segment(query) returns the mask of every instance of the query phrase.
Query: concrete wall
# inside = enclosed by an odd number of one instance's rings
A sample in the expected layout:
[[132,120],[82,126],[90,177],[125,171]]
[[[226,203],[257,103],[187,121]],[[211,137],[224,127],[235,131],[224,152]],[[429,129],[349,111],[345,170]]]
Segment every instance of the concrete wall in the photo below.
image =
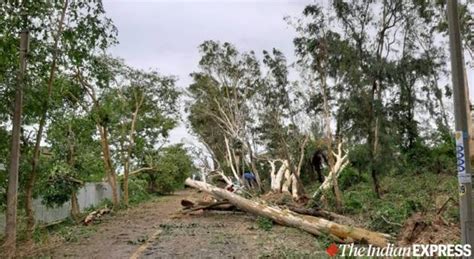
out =
[[[95,206],[106,199],[112,200],[112,192],[111,188],[109,184],[104,182],[100,183],[86,183],[79,191],[77,196],[80,210],[82,212],[91,206]],[[66,203],[59,207],[53,208],[49,208],[41,203],[42,199],[39,197],[33,201],[33,206],[35,213],[35,218],[38,223],[49,223],[67,218],[70,214],[70,201],[66,202]],[[5,214],[0,212],[0,233],[3,233],[5,228]]]

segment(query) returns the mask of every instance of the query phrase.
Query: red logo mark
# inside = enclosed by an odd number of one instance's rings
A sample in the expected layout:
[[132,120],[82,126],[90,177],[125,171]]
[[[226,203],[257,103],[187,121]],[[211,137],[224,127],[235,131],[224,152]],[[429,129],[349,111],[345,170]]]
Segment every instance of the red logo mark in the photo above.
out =
[[333,256],[334,256],[338,253],[339,249],[337,245],[334,243],[332,243],[326,250],[327,254],[332,257]]

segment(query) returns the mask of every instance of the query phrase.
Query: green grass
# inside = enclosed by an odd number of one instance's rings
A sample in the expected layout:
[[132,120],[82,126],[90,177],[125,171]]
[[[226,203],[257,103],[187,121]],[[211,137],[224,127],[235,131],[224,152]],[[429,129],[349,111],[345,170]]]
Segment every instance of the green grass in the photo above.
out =
[[303,251],[296,249],[295,249],[284,247],[280,248],[278,248],[274,251],[265,253],[263,253],[257,258],[281,258],[292,259],[309,258],[307,259],[316,258],[329,258],[325,253],[324,251],[313,252]]
[[270,231],[272,229],[273,225],[273,221],[270,219],[263,217],[258,217],[256,221],[257,226],[258,228],[266,231]]
[[83,238],[87,238],[97,232],[97,225],[93,224],[88,226],[79,225],[71,219],[68,218],[64,221],[60,223],[46,227],[36,227],[34,234],[34,241],[38,244],[47,244],[49,239],[53,236],[57,236],[63,239],[64,241],[73,243],[78,241]]
[[[383,193],[381,199],[377,199],[372,188],[372,183],[366,175],[357,180],[352,179],[353,185],[344,183],[344,189],[340,188],[343,194],[343,208],[340,213],[348,215],[352,218],[357,218],[369,228],[375,230],[387,233],[394,234],[398,233],[405,220],[417,212],[432,212],[436,211],[436,199],[442,197],[450,197],[457,201],[457,176],[444,174],[423,173],[421,174],[410,174],[398,175],[390,174],[380,177],[380,185]],[[444,218],[452,222],[457,222],[459,219],[457,208],[452,202],[443,213]],[[335,202],[332,192],[326,194],[330,208],[329,209],[335,211]],[[316,190],[317,185],[311,187]]]

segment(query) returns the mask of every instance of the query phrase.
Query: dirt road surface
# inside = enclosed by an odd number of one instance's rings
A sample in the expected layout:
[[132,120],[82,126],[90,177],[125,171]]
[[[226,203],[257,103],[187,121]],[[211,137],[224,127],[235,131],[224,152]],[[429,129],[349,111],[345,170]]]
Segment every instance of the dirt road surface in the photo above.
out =
[[[158,198],[129,209],[120,211],[109,217],[104,218],[100,224],[93,226],[94,230],[92,234],[63,242],[51,250],[41,253],[41,256],[56,258],[208,258],[322,258],[326,257],[324,250],[314,236],[295,229],[279,226],[273,226],[270,231],[259,228],[254,217],[245,213],[219,214],[206,212],[196,215],[187,215],[183,216],[176,213],[181,209],[180,200],[196,198],[199,194],[193,190],[182,190],[173,195]],[[80,227],[87,230],[88,227]]]

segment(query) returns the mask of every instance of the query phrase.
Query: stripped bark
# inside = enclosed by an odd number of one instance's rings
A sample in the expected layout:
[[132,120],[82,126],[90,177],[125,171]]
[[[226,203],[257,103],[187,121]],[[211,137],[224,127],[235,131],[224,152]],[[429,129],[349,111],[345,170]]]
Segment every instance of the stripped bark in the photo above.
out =
[[227,153],[227,157],[228,161],[227,161],[235,178],[235,179],[240,181],[240,178],[237,172],[238,168],[235,167],[234,164],[232,157],[233,157],[229,144],[229,142],[227,137],[224,137]]
[[[334,156],[336,160],[334,166],[330,168],[330,172],[321,185],[316,191],[313,195],[313,198],[327,191],[335,186],[337,186],[337,180],[339,176],[341,171],[347,166],[349,162],[348,159],[348,155],[347,151],[343,156],[342,143],[339,143],[338,148],[338,153],[333,152],[333,156]],[[337,196],[337,191],[336,194]]]
[[[282,191],[282,182],[284,174],[288,167],[288,161],[286,160],[282,160],[278,159],[276,160],[268,160],[271,166],[272,170],[270,174],[271,179],[271,190],[278,193]],[[282,163],[278,171],[276,171],[276,167],[275,164],[277,161]]]

